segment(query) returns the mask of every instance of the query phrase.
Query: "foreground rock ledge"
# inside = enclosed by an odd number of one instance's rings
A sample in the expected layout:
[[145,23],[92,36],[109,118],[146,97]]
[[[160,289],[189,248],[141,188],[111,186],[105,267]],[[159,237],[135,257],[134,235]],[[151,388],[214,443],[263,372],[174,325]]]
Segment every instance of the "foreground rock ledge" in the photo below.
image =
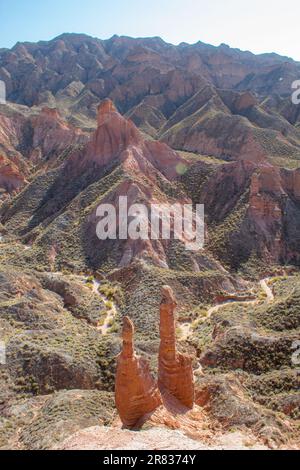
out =
[[247,436],[239,432],[225,434],[218,439],[211,445],[205,442],[192,439],[179,430],[173,430],[162,427],[154,427],[148,430],[143,430],[138,432],[134,432],[126,429],[118,429],[114,427],[103,427],[97,426],[82,430],[71,436],[63,442],[55,446],[52,450],[154,450],[237,450],[268,450],[268,448],[254,441],[250,444]]

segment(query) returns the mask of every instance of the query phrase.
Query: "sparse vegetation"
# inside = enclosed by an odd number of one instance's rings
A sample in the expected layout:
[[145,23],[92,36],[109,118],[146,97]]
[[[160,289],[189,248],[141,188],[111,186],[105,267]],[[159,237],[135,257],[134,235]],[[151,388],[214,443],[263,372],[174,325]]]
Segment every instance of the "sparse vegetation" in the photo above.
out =
[[98,289],[100,294],[102,294],[107,300],[106,305],[108,308],[112,308],[113,302],[114,302],[121,306],[124,299],[124,295],[121,286],[118,284],[103,283],[105,284],[100,284],[99,288]]

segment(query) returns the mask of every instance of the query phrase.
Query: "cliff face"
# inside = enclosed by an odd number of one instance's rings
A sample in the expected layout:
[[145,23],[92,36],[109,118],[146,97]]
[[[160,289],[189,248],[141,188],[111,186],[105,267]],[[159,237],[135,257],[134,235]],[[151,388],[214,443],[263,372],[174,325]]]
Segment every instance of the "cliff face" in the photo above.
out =
[[[0,188],[7,193],[18,191],[30,181],[27,192],[20,198],[18,214],[28,204],[30,213],[24,210],[22,221],[9,220],[15,231],[28,233],[42,221],[49,221],[72,203],[81,210],[76,197],[96,182],[109,175],[114,180],[101,196],[103,201],[117,206],[118,196],[128,195],[129,204],[141,202],[146,205],[160,203],[203,203],[213,233],[211,238],[218,260],[236,268],[253,256],[275,263],[299,263],[299,170],[300,134],[296,109],[291,114],[286,102],[292,80],[298,78],[300,64],[275,55],[258,56],[230,49],[224,45],[216,48],[203,44],[172,46],[157,38],[139,39],[116,37],[103,41],[80,35],[63,35],[44,44],[19,44],[11,50],[0,51],[0,79],[5,81],[9,100],[20,103],[1,106],[0,123],[1,160],[0,167]],[[159,267],[170,267],[168,243],[163,240],[129,240],[114,249],[120,255],[114,264],[120,267],[128,266],[135,259],[149,260]],[[89,198],[91,211],[83,214],[82,234],[77,237],[86,264],[95,259],[95,250],[105,252],[98,239],[88,236],[87,231],[95,235],[96,215],[96,195]],[[195,256],[189,263],[195,270],[202,270]],[[53,245],[57,237],[52,225],[48,230]],[[206,164],[206,156],[214,157],[214,164]],[[64,259],[68,258],[64,245],[60,250]],[[115,182],[113,171],[123,173]],[[184,192],[180,184],[183,176],[185,180]],[[67,226],[73,216],[65,216]],[[17,212],[13,206],[10,212],[15,217]],[[23,75],[25,64],[30,73]],[[195,178],[195,166],[200,176]],[[46,183],[39,180],[45,174]],[[52,76],[45,84],[45,76]],[[258,185],[260,189],[256,194],[254,188]]]
[[122,332],[123,346],[122,351],[117,359],[117,367],[115,387],[115,398],[116,406],[122,422],[126,426],[131,427],[137,424],[139,420],[156,409],[161,403],[160,393],[150,373],[149,366],[146,361],[136,356],[134,349],[133,341],[134,329],[133,324],[127,316],[123,321],[123,328]]
[[38,115],[32,117],[27,124],[28,129],[30,133],[30,138],[28,141],[28,158],[35,163],[40,163],[45,159],[50,160],[50,164],[65,151],[68,149],[70,150],[74,146],[86,143],[88,139],[88,134],[66,122],[55,108],[43,107]]
[[162,392],[169,393],[180,401],[184,405],[189,408],[192,408],[194,403],[194,378],[191,358],[178,352],[176,347],[175,326],[175,318],[174,313],[177,304],[173,292],[169,286],[162,287],[162,299],[160,307],[160,337],[159,360],[159,386]]
[[[85,241],[78,231],[78,245],[87,251],[88,257],[96,263],[97,257],[106,251],[103,240],[99,240],[96,231],[98,220],[97,209],[101,202],[114,205],[119,216],[119,197],[127,196],[127,208],[136,203],[142,203],[148,208],[150,204],[192,203],[190,199],[178,187],[181,174],[188,166],[187,160],[164,143],[147,140],[134,124],[119,113],[112,102],[108,99],[102,102],[98,108],[97,129],[90,136],[87,143],[79,144],[86,139],[86,134],[80,131],[76,131],[64,121],[55,110],[44,110],[41,117],[36,118],[36,122],[41,122],[42,116],[49,125],[47,133],[47,126],[34,127],[34,136],[40,135],[43,145],[39,148],[39,142],[36,136],[34,150],[40,149],[40,158],[37,158],[37,166],[40,170],[37,175],[46,181],[41,185],[39,180],[28,186],[18,202],[21,212],[30,204],[30,213],[38,215],[29,223],[27,216],[22,217],[22,227],[18,224],[18,230],[24,230],[29,234],[36,224],[46,219],[50,221],[49,216],[56,217],[61,209],[65,211],[72,201],[84,220],[75,230],[86,232]],[[135,258],[151,260],[154,264],[164,267],[168,267],[167,254],[169,240],[153,239],[119,239],[114,242],[118,256],[117,266],[128,266]],[[83,211],[76,198],[84,191],[91,192],[87,211]],[[101,180],[112,178],[113,182],[105,188]],[[9,209],[5,217],[15,216],[16,212]],[[67,225],[73,224],[73,216],[66,218]],[[147,222],[150,227],[150,212],[147,208]],[[98,193],[92,188],[95,183],[98,187]],[[61,131],[66,134],[64,138],[59,138]],[[117,231],[119,228],[119,217],[117,217]],[[44,129],[46,139],[41,138]],[[73,135],[73,147],[69,145]],[[51,245],[58,246],[55,239]],[[172,238],[174,229],[172,225]],[[50,229],[52,236],[54,232]]]
[[142,138],[139,132],[132,122],[125,119],[119,114],[112,101],[108,99],[102,102],[98,107],[97,128],[87,152],[87,158],[96,162],[104,166],[122,154],[122,152],[130,146],[137,146],[142,142]]
[[209,233],[209,242],[218,258],[232,266],[236,267],[241,265],[252,256],[257,256],[270,264],[286,262],[299,264],[299,232],[300,222],[299,199],[299,169],[289,170],[277,167],[265,158],[258,162],[247,160],[220,165],[213,171],[202,185],[197,199],[204,203],[209,226],[214,220],[218,223]]

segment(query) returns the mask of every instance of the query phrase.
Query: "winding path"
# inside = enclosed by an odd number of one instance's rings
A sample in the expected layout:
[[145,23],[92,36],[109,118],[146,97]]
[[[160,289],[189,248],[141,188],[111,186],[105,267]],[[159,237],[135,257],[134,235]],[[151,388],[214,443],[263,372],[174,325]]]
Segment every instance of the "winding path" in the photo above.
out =
[[[117,308],[114,302],[112,301],[111,300],[112,306],[112,308],[108,310],[106,316],[102,325],[96,326],[96,328],[102,335],[106,335],[109,334],[109,331],[111,327],[110,322],[116,317],[117,313]],[[93,290],[92,288],[93,293],[99,296],[104,304],[109,300],[99,292],[99,287],[101,284],[100,282],[94,279],[93,278],[92,284],[93,282]],[[87,282],[88,280],[88,276],[83,276],[73,275],[73,277],[75,277],[83,281]],[[56,274],[62,274],[60,273],[53,273]]]
[[[108,311],[103,324],[97,327],[97,330],[101,332],[102,335],[107,335],[111,326],[110,324],[117,314],[117,310],[115,305],[114,302],[110,302],[112,303],[112,308],[108,310]],[[105,304],[107,300],[103,295],[100,294],[99,290],[100,282],[96,280],[93,280],[93,292],[101,297],[102,300]]]
[[[256,300],[228,300],[226,301],[211,307],[207,311],[206,320],[210,318],[212,314],[218,311],[227,305],[237,303],[243,303],[243,305],[254,305],[258,304],[259,300],[255,299]],[[274,301],[274,295],[271,289],[268,284],[271,278],[266,278],[259,281],[259,285],[266,295],[266,303],[270,303]],[[183,323],[179,325],[181,332],[181,341],[186,341],[191,334],[192,336],[192,325],[191,321],[186,323]]]
[[268,282],[269,282],[271,278],[266,278],[262,280],[261,279],[260,284],[261,288],[263,289],[267,297],[267,303],[270,303],[274,301],[274,295],[272,289],[268,286]]

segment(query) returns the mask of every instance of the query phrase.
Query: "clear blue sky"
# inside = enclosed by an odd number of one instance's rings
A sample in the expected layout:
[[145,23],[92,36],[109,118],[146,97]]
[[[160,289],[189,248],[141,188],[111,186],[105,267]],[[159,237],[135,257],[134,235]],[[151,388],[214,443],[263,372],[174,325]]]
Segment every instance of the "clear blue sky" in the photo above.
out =
[[183,42],[195,43],[199,40],[215,45],[222,43],[245,50],[250,50],[255,53],[275,52],[292,57],[300,62],[300,41],[299,36],[300,24],[300,0],[294,0],[168,0],[36,0],[0,0],[0,47],[11,47],[18,41],[29,41],[48,40],[64,32],[81,32],[105,39],[115,34],[137,37],[158,36],[169,42],[176,44]]

